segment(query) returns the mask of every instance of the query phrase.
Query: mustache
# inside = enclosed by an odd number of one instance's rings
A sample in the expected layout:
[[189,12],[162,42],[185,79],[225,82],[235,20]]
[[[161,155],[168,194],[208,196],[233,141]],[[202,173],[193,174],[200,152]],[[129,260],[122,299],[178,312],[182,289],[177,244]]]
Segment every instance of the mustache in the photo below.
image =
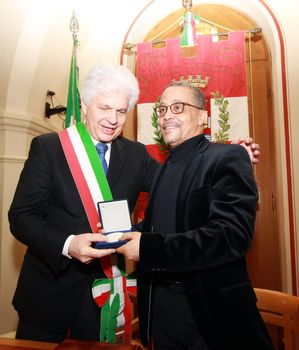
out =
[[173,127],[177,127],[181,125],[180,124],[179,122],[175,122],[171,121],[173,122],[164,122],[163,125],[160,125],[161,128],[165,128],[173,126]]

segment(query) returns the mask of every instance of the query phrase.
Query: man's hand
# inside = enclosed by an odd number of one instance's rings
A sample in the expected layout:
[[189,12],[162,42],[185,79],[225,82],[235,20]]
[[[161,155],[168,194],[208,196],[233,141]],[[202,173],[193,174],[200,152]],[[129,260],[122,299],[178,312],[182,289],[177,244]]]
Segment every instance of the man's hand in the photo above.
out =
[[253,164],[257,164],[259,162],[260,150],[259,144],[253,142],[253,139],[249,137],[245,138],[247,139],[239,138],[232,140],[232,143],[239,144],[244,147],[247,151]]
[[129,240],[129,242],[118,248],[116,250],[117,253],[120,253],[127,257],[130,260],[135,262],[139,261],[139,250],[140,242],[141,232],[133,231],[135,232],[129,232],[124,234],[121,238],[121,240]]
[[107,241],[107,239],[104,235],[96,233],[85,233],[83,234],[75,235],[71,241],[68,250],[70,256],[77,259],[83,263],[87,264],[91,262],[93,259],[98,258],[115,253],[115,249],[96,249],[91,247],[93,242],[100,242]]

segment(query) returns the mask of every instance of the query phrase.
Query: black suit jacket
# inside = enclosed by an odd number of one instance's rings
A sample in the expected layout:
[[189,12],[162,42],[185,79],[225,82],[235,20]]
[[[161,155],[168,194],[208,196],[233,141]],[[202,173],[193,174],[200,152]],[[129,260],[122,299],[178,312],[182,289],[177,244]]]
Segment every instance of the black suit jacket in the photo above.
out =
[[[145,344],[148,342],[150,333],[150,302],[156,278],[163,272],[180,272],[186,288],[191,311],[200,331],[210,350],[273,349],[272,345],[256,306],[256,298],[251,283],[247,274],[245,256],[251,246],[255,220],[257,197],[257,190],[249,157],[244,148],[238,145],[211,144],[202,136],[198,136],[194,152],[186,160],[186,166],[177,196],[176,223],[176,232],[172,234],[163,234],[163,232],[155,232],[155,228],[151,226],[151,198],[145,219],[140,244],[140,255],[138,281],[138,304],[142,339]],[[152,191],[152,198],[155,194],[155,187],[161,173],[158,172]]]
[[[91,231],[85,212],[65,157],[57,134],[51,133],[36,137],[32,141],[28,158],[24,165],[9,213],[10,228],[14,236],[28,247],[21,270],[16,291],[13,300],[13,304],[22,320],[33,327],[55,331],[64,331],[68,329],[79,309],[86,291],[91,285],[94,278],[102,276],[99,260],[87,265],[81,263],[74,259],[69,259],[61,255],[63,246],[67,237],[71,234],[79,234]],[[149,156],[144,145],[119,137],[112,144],[110,162],[107,177],[114,199],[128,199],[130,209],[133,210],[140,191],[148,191],[157,163]]]

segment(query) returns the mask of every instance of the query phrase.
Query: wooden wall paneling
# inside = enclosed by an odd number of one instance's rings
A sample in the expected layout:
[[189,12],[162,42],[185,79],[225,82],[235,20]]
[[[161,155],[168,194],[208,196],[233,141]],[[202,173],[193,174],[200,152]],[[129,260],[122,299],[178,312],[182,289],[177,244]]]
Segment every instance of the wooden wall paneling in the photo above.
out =
[[273,143],[274,134],[273,129],[273,123],[272,104],[268,102],[272,97],[270,92],[271,88],[269,54],[268,56],[263,37],[261,40],[251,41],[252,60],[250,69],[248,39],[247,42],[247,65],[249,108],[250,116],[251,132],[255,140],[260,144],[261,150],[260,163],[255,166],[255,173],[260,196],[257,211],[256,225],[253,246],[248,256],[248,262],[249,270],[254,286],[269,289],[281,290],[281,284],[279,250],[279,244],[277,226],[277,214],[273,199],[276,198],[276,189],[275,184],[276,175],[273,171],[274,168]]

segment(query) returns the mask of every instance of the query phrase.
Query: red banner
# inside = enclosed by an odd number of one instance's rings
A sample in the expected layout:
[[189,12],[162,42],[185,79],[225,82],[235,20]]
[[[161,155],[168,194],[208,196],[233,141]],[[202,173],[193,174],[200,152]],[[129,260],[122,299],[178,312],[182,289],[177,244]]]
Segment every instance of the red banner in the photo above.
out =
[[244,30],[228,34],[227,40],[213,41],[214,35],[197,35],[197,50],[191,57],[187,57],[185,49],[180,46],[180,38],[168,39],[164,48],[153,48],[151,42],[137,44],[137,76],[140,87],[140,96],[137,108],[138,116],[137,139],[148,146],[149,152],[162,163],[165,158],[165,154],[161,154],[154,140],[158,128],[153,127],[153,107],[167,86],[173,81],[186,81],[201,89],[207,98],[207,108],[209,116],[209,124],[205,132],[208,139],[224,142],[238,136],[247,137],[249,132],[248,121],[248,109],[246,75],[245,35]]
[[180,38],[168,39],[164,48],[152,48],[152,44],[147,42],[138,44],[137,49],[138,64],[137,65],[137,75],[141,91],[139,103],[144,103],[156,101],[168,84],[173,80],[179,80],[184,79],[193,81],[198,84],[208,98],[211,92],[218,90],[225,96],[247,96],[246,85],[245,48],[244,31],[239,32],[234,32],[229,35],[228,39],[216,42],[212,42],[212,35],[198,35],[197,57],[185,57],[181,55]]

